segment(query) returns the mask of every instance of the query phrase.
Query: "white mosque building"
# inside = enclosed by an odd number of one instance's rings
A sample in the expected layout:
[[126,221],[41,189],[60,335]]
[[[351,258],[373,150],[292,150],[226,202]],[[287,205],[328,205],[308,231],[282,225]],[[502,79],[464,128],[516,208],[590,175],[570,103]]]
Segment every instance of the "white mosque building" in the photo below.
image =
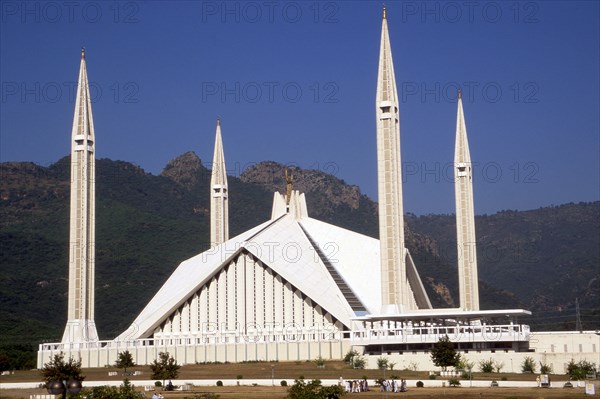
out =
[[133,322],[129,328],[113,340],[99,341],[94,321],[94,253],[94,193],[94,132],[84,52],[82,56],[72,136],[72,173],[68,321],[62,342],[40,344],[38,355],[38,368],[59,351],[81,360],[83,367],[102,367],[115,362],[118,353],[129,350],[137,364],[149,364],[166,350],[181,364],[202,362],[287,361],[342,358],[349,349],[356,349],[367,357],[369,366],[374,367],[376,358],[385,354],[401,369],[413,365],[425,370],[434,369],[428,351],[441,337],[448,335],[466,357],[475,362],[492,357],[505,365],[504,371],[518,371],[526,355],[553,366],[558,373],[570,359],[598,358],[599,336],[593,333],[532,333],[527,325],[519,324],[518,317],[532,314],[522,309],[480,310],[479,303],[471,162],[461,97],[459,92],[456,128],[455,181],[460,307],[452,309],[433,309],[416,267],[404,243],[404,231],[400,147],[399,106],[385,7],[383,13],[376,105],[379,215],[379,240],[311,218],[303,193],[293,190],[293,176],[287,176],[286,194],[274,193],[271,219],[233,238],[228,237],[228,189],[220,121],[217,122],[211,185],[211,248],[181,263]]

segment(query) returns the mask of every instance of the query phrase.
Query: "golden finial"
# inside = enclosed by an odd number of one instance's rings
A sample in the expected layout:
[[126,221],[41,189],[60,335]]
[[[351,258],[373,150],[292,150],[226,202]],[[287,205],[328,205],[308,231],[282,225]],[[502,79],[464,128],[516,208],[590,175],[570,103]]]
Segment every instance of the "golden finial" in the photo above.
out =
[[81,50],[81,58],[84,59],[85,59],[85,47],[82,47]]
[[387,14],[385,4],[383,4],[383,19],[387,19]]
[[217,119],[217,126],[220,126],[220,116],[218,116]]
[[458,99],[462,99],[462,91],[459,87],[458,92],[458,96],[457,94]]

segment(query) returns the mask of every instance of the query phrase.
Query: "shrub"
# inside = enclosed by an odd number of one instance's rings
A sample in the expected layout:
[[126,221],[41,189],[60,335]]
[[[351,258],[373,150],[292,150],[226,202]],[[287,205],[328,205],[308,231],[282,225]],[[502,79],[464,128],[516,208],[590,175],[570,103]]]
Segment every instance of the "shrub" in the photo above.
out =
[[352,349],[348,351],[344,357],[343,361],[350,366],[355,369],[364,369],[366,364],[366,363],[365,359],[361,356],[360,355],[358,351]]
[[389,366],[389,361],[387,357],[382,357],[384,356],[377,358],[377,365],[378,369],[382,370],[386,370]]
[[416,386],[420,388],[424,387],[424,383],[421,381],[417,381]]
[[155,387],[162,387],[162,382],[160,381],[155,381],[155,384],[154,382]]
[[315,360],[317,367],[322,368],[323,368],[325,364],[325,360],[320,356]]
[[494,363],[494,368],[496,373],[500,373],[502,369],[504,366],[504,362],[500,362],[496,361]]
[[494,361],[491,359],[487,360],[481,360],[479,363],[479,367],[481,372],[486,373],[492,373],[494,370]]
[[348,364],[351,364],[353,358],[359,356],[359,354],[356,350],[350,349],[346,354],[343,359],[344,362]]
[[430,380],[434,380],[436,379],[436,375],[434,374],[430,374],[429,377]]
[[243,379],[243,375],[239,374],[241,375],[237,375],[236,378],[239,379]]
[[567,374],[574,380],[581,380],[585,378],[587,374],[594,374],[596,371],[596,367],[595,363],[592,363],[585,360],[582,360],[577,363],[575,363],[573,359],[567,364]]
[[219,387],[223,386],[223,382],[220,380],[219,379],[216,383],[216,386],[221,386]]
[[540,362],[540,373],[543,374],[548,374],[552,373],[552,366],[541,361]]
[[500,379],[503,381],[507,381],[507,377],[505,376],[504,376]]
[[281,380],[280,383],[281,386],[286,386],[288,385],[286,380]]
[[453,387],[457,387],[461,385],[460,381],[457,379],[449,379],[448,382],[449,386]]
[[358,369],[364,369],[366,365],[366,361],[362,356],[358,356],[358,357],[354,359],[353,366],[353,368]]
[[533,358],[528,356],[524,359],[522,364],[521,365],[521,369],[523,373],[535,373],[536,366],[535,362]]
[[323,398],[337,398],[343,395],[345,391],[341,386],[333,385],[335,386],[326,387],[322,386],[320,380],[314,380],[307,382],[303,380],[296,380],[293,386],[288,389],[288,394],[285,398],[292,399]]

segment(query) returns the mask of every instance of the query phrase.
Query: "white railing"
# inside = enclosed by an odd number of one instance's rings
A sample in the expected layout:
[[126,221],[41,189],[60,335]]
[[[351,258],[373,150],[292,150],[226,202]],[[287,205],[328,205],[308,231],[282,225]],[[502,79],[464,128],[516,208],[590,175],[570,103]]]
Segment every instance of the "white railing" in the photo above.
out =
[[528,325],[522,325],[510,324],[508,325],[469,325],[447,326],[412,326],[406,327],[386,326],[382,325],[353,330],[351,334],[351,340],[354,345],[361,345],[391,343],[405,343],[409,344],[426,343],[435,343],[441,338],[447,335],[452,342],[461,342],[528,341],[530,332]]
[[215,330],[192,333],[161,333],[153,338],[128,340],[114,340],[92,341],[76,343],[42,343],[39,347],[39,351],[49,351],[53,352],[78,350],[111,349],[123,350],[129,348],[163,347],[174,346],[182,347],[187,346],[198,346],[219,344],[272,343],[315,342],[331,342],[349,338],[351,332],[338,330],[334,325],[328,326],[305,328],[294,328],[271,330],[267,333],[263,330],[248,330],[244,331],[232,330]]

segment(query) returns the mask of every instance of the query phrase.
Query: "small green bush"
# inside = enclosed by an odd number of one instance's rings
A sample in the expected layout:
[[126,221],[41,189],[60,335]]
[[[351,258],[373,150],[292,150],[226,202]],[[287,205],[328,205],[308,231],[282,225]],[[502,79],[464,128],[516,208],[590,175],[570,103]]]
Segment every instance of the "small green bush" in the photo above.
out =
[[216,386],[223,386],[223,382],[220,380],[219,379],[216,383]]
[[154,386],[157,387],[162,387],[162,385],[161,381],[155,381]]
[[243,375],[239,374],[241,375],[237,375],[236,378],[239,379],[243,379]]
[[457,379],[449,379],[448,382],[449,386],[453,387],[457,387],[461,385],[460,381]]
[[486,373],[492,373],[494,370],[494,361],[491,359],[487,360],[481,360],[479,363],[479,367],[481,372]]
[[286,386],[288,385],[286,380],[281,380],[280,385],[282,386]]
[[434,380],[436,379],[436,375],[434,374],[430,374],[429,377],[430,380]]
[[522,364],[521,365],[521,369],[523,373],[535,373],[536,366],[535,361],[533,358],[528,356],[524,359]]
[[417,381],[416,386],[420,388],[424,387],[424,383],[421,381]]
[[504,376],[500,379],[503,381],[507,381],[507,377],[505,376]]

